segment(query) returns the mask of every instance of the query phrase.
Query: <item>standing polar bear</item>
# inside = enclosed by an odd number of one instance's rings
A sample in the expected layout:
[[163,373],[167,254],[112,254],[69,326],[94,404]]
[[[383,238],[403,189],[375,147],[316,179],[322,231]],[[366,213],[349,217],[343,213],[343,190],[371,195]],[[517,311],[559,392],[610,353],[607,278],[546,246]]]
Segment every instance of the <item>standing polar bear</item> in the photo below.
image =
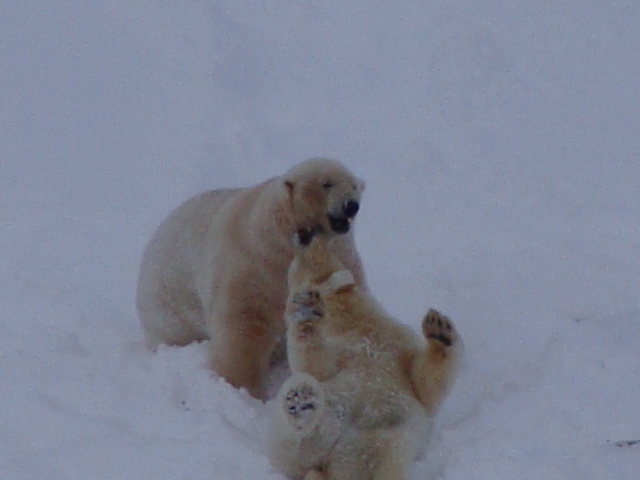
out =
[[450,319],[434,310],[429,311],[422,321],[423,339],[389,316],[368,292],[358,286],[352,274],[332,251],[330,238],[320,233],[301,232],[297,235],[296,251],[289,273],[290,292],[286,308],[288,356],[293,374],[282,387],[274,404],[276,410],[270,423],[268,452],[272,465],[292,480],[402,480],[407,478],[407,470],[426,442],[432,417],[453,384],[462,349],[462,343]]
[[184,345],[195,341],[209,340],[209,366],[236,387],[245,387],[254,398],[267,398],[267,380],[285,333],[284,308],[287,295],[287,270],[293,258],[293,237],[295,232],[320,226],[337,237],[333,245],[335,253],[354,274],[358,284],[366,289],[362,264],[355,248],[351,223],[358,211],[364,184],[339,162],[327,159],[311,159],[298,164],[283,175],[249,188],[223,189],[200,194],[181,205],[161,224],[143,253],[137,290],[137,309],[148,346],[154,350],[159,344]]

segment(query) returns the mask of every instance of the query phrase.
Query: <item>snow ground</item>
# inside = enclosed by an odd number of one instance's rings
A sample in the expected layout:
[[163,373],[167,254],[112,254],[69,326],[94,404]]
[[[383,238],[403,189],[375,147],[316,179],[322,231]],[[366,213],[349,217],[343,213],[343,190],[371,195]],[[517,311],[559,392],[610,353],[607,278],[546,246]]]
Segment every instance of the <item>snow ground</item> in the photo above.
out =
[[640,4],[632,1],[516,2],[501,0],[435,2],[240,0],[129,1],[5,0],[0,4],[0,287],[0,479],[281,479],[269,466],[264,453],[265,406],[211,375],[204,367],[203,345],[162,349],[156,356],[144,350],[133,304],[139,254],[157,224],[169,210],[192,193],[221,186],[253,184],[313,155],[340,157],[369,184],[356,235],[372,289],[394,315],[416,328],[427,307],[441,308],[456,321],[467,346],[466,361],[455,389],[440,413],[429,450],[416,465],[413,478],[474,479],[636,479],[640,470],[640,445],[616,446],[616,441],[640,439],[640,135]]

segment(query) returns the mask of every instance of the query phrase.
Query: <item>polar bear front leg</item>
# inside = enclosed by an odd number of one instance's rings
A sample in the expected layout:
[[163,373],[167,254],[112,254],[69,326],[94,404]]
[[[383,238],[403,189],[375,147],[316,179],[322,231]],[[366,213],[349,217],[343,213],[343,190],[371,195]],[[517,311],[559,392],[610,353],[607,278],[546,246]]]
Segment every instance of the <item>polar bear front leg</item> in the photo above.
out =
[[319,292],[313,289],[297,291],[291,295],[287,303],[285,318],[287,326],[287,351],[289,364],[293,372],[303,372],[311,375],[320,381],[324,381],[335,373],[334,359],[324,336],[322,322],[324,315],[324,302]]
[[420,401],[430,416],[434,415],[437,409],[446,396],[454,382],[463,348],[461,340],[450,318],[431,308],[423,319],[422,328],[424,337],[427,342],[427,349],[415,360],[411,375],[411,381]]
[[313,336],[318,334],[317,321],[324,316],[324,303],[317,290],[309,289],[295,292],[289,300],[286,311],[286,322],[291,332],[300,342],[307,341]]
[[277,332],[270,319],[257,309],[222,308],[218,307],[215,312],[210,318],[207,326],[210,340],[209,349],[209,356],[210,368],[229,381],[229,383],[238,388],[246,388],[253,397],[264,400],[268,397],[268,388],[267,381],[269,374],[272,355],[276,347],[278,338]]

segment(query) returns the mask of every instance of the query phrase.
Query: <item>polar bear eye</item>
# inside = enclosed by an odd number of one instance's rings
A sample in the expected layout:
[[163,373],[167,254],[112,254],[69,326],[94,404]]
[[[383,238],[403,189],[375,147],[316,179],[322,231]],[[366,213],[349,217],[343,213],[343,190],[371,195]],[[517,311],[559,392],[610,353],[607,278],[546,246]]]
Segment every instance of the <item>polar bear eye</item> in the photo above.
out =
[[321,186],[325,189],[330,189],[334,187],[335,185],[335,184],[329,181],[327,182],[326,182]]

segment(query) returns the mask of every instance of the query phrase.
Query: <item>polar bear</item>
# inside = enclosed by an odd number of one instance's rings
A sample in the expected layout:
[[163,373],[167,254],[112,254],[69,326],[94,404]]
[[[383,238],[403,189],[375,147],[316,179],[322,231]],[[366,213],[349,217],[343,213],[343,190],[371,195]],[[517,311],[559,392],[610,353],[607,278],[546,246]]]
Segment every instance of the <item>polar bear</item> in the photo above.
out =
[[287,271],[293,256],[293,236],[296,231],[320,226],[336,237],[333,246],[335,253],[353,272],[359,285],[366,290],[363,267],[355,247],[351,225],[359,209],[364,183],[338,161],[327,159],[310,159],[295,166],[284,174],[249,188],[224,189],[207,192],[190,199],[173,211],[160,226],[143,253],[137,289],[137,309],[148,346],[154,350],[159,344],[183,345],[196,341],[209,340],[209,366],[236,387],[245,387],[255,398],[266,399],[268,395],[268,379],[277,357],[284,357],[284,308],[287,295]]
[[462,350],[462,343],[451,320],[433,309],[428,312],[422,322],[423,339],[389,316],[369,292],[357,285],[353,275],[333,252],[330,236],[318,232],[300,232],[296,237],[296,252],[288,274],[290,290],[286,308],[287,350],[293,374],[282,387],[275,402],[275,412],[270,423],[268,452],[272,466],[291,479],[399,480],[407,478],[407,470],[426,442],[432,418],[454,382]]

